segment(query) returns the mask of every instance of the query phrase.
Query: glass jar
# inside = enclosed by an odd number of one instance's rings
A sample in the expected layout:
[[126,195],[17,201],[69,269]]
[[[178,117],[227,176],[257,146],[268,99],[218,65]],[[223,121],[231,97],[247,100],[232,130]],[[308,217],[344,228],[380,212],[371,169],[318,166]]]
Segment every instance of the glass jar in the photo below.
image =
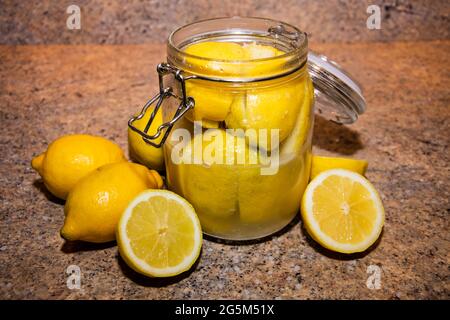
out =
[[[163,147],[168,188],[184,197],[193,205],[200,219],[204,233],[216,237],[231,240],[246,240],[264,237],[284,228],[298,212],[302,195],[309,180],[311,161],[311,145],[314,114],[314,96],[318,97],[320,108],[335,121],[352,123],[365,107],[359,86],[334,63],[321,56],[313,55],[317,63],[308,65],[307,35],[291,25],[269,19],[233,17],[201,21],[177,29],[169,37],[167,49],[167,62],[158,66],[160,93],[146,104],[140,115],[129,120],[130,128],[139,133],[150,147]],[[146,112],[152,112],[146,130],[140,131],[133,126],[133,121],[143,117]],[[156,132],[148,132],[152,121],[162,109],[163,123]],[[190,49],[202,47],[217,51],[217,57],[206,57]],[[316,79],[320,91],[315,92],[311,78]]]

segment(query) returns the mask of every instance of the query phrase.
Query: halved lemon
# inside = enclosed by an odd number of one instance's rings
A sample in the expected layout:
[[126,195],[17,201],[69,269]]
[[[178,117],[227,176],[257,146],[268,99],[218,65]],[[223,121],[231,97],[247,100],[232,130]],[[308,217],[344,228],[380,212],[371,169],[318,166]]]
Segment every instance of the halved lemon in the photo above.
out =
[[174,276],[190,269],[199,256],[202,245],[202,232],[199,220],[192,206],[184,199],[171,191],[163,190],[146,190],[132,200],[122,215],[118,225],[117,234],[117,240],[120,254],[127,264],[136,271],[149,277],[165,277]]
[[302,208],[301,212],[304,224],[311,237],[321,245],[331,250],[343,253],[352,253],[365,251],[378,239],[383,227],[385,214],[381,199],[373,185],[365,178],[359,174],[345,169],[331,169],[323,172],[314,178],[307,187],[302,200]]

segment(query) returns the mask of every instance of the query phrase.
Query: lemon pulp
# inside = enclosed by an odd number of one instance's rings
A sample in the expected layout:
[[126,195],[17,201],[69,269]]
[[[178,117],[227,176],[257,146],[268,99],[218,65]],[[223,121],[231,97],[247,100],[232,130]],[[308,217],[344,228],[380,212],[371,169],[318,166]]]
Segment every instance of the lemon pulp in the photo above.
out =
[[137,271],[149,276],[172,276],[183,272],[189,269],[199,256],[202,238],[200,224],[193,208],[188,202],[173,192],[162,190],[149,190],[143,192],[133,200],[125,211],[119,223],[118,230],[118,244],[121,255],[130,266]]
[[319,243],[326,248],[343,253],[363,252],[374,243],[380,234],[384,223],[384,211],[380,197],[374,187],[362,176],[352,171],[341,169],[332,169],[319,174],[308,186],[302,200],[302,215],[306,228],[311,236]]

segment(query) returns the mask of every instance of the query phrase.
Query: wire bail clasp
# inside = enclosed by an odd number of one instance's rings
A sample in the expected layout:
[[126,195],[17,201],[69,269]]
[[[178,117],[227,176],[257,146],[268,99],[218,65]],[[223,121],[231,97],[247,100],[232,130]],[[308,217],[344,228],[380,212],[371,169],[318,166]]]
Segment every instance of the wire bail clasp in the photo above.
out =
[[[129,128],[140,135],[145,142],[155,147],[159,148],[163,145],[176,121],[177,121],[188,111],[193,108],[195,103],[193,97],[187,97],[186,92],[185,81],[192,77],[185,77],[181,70],[167,63],[161,63],[157,66],[157,70],[159,79],[159,93],[148,101],[144,106],[139,114],[129,119],[128,124]],[[164,100],[169,97],[173,97],[181,100],[179,105],[173,117],[170,121],[162,123],[157,129],[156,133],[150,136],[148,132],[154,119]],[[181,97],[178,97],[173,91],[173,87],[164,87],[164,75],[172,74],[177,81],[179,81],[181,89]],[[134,126],[134,122],[143,118],[147,111],[156,101],[156,104],[143,131]],[[160,142],[156,143],[152,141],[158,139],[163,133],[163,136]]]

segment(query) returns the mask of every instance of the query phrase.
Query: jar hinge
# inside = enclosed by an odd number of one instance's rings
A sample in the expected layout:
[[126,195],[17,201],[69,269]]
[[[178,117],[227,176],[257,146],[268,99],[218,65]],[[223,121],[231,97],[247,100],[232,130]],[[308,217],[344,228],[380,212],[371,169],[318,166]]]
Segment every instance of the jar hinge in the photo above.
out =
[[[163,145],[176,121],[177,121],[188,111],[193,108],[195,103],[193,97],[186,97],[186,92],[185,81],[193,77],[186,77],[183,72],[167,63],[161,63],[157,66],[157,70],[159,78],[159,88],[160,92],[146,103],[139,114],[129,119],[128,124],[129,128],[140,135],[145,142],[155,147],[159,148]],[[157,129],[156,133],[150,136],[148,132],[155,117],[165,98],[168,98],[173,97],[180,99],[181,101],[173,117],[170,121],[162,123]],[[181,92],[181,97],[176,96],[173,92],[172,87],[164,87],[164,75],[172,74],[176,80],[180,82]],[[156,104],[143,131],[134,126],[134,122],[143,118],[147,111],[156,101]],[[163,134],[164,134],[159,143],[151,141],[159,138]]]

